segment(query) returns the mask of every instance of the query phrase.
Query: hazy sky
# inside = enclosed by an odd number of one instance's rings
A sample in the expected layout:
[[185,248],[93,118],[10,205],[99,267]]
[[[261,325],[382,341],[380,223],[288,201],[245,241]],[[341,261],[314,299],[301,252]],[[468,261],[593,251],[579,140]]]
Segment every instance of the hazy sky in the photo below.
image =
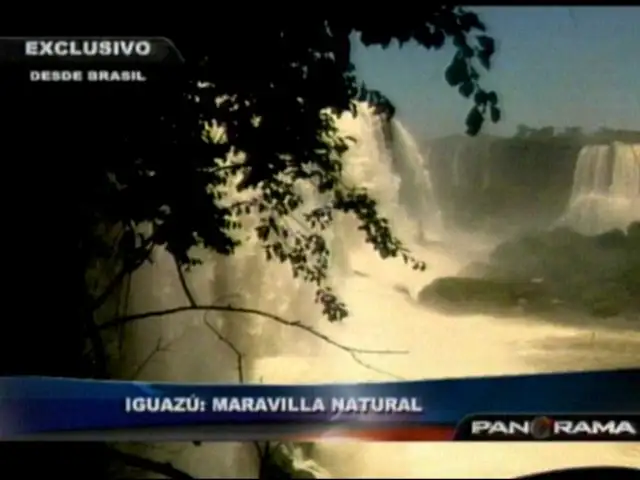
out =
[[[487,128],[486,132],[510,135],[520,123],[532,126],[581,126],[588,130],[604,127],[640,130],[640,7],[473,7],[487,25],[498,46],[492,70],[484,78],[485,85],[498,91],[503,103],[503,119],[500,124]],[[445,83],[444,71],[454,52],[452,45],[437,52],[425,50],[414,45],[390,49],[366,48],[358,44],[354,48],[354,61],[361,77],[369,84],[387,94],[397,106],[399,116],[416,134],[432,136],[463,132],[465,116],[471,104]]]

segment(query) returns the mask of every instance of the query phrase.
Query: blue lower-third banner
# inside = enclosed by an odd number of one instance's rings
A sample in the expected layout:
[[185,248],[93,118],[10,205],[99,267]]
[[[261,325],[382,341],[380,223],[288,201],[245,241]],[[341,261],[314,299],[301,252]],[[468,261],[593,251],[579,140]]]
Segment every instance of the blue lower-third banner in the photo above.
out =
[[640,397],[636,390],[640,382],[640,368],[610,371],[508,376],[385,383],[306,385],[204,385],[103,381],[29,377],[0,378],[0,440],[192,440],[274,440],[310,441],[323,438],[351,438],[382,441],[443,441],[447,440],[510,441],[552,440],[573,441],[637,441],[640,428]]

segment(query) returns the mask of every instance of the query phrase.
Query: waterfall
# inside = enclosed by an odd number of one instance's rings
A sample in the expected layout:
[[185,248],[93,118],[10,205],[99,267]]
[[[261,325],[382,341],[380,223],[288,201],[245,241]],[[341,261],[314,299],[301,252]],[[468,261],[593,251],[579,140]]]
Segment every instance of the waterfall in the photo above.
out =
[[428,162],[420,151],[415,140],[403,124],[397,119],[388,120],[374,113],[372,109],[359,103],[356,116],[344,115],[338,121],[339,128],[346,135],[357,140],[345,156],[345,177],[353,184],[367,188],[372,196],[378,203],[381,214],[388,218],[395,228],[408,234],[403,240],[411,242],[441,234],[441,214],[436,202],[428,169]]
[[428,170],[428,161],[430,150],[424,157],[421,153],[414,138],[399,120],[394,119],[391,123],[392,138],[391,142],[392,154],[397,173],[400,179],[399,197],[401,205],[405,208],[411,220],[416,223],[418,229],[417,236],[421,241],[426,236],[433,236],[442,234],[442,216],[435,197],[431,177]]
[[446,181],[449,186],[456,190],[463,190],[471,188],[487,189],[491,186],[492,162],[492,143],[481,139],[470,139],[466,138],[457,141],[448,151],[446,160],[448,173]]
[[[244,380],[250,382],[300,382],[313,381],[307,374],[315,351],[323,345],[321,341],[295,329],[250,314],[218,312],[185,312],[180,314],[143,320],[124,326],[118,337],[124,345],[116,361],[118,376],[126,380],[226,383],[237,383],[240,363]],[[356,116],[346,113],[336,120],[342,134],[355,138],[355,142],[344,156],[344,182],[366,188],[379,205],[379,209],[402,239],[410,244],[419,236],[438,229],[439,216],[425,160],[407,129],[397,120],[388,121],[377,115],[367,105],[359,104]],[[289,266],[266,260],[258,241],[242,239],[246,242],[231,258],[200,251],[201,264],[191,268],[184,276],[198,303],[228,305],[257,309],[316,327],[328,324],[314,298],[314,287],[293,277]],[[200,445],[174,444],[149,447],[143,454],[171,463],[196,477],[237,478],[255,477],[257,468],[252,444],[217,443]],[[175,263],[166,251],[157,248],[153,255],[153,262],[142,267],[132,275],[128,313],[132,314],[187,305]],[[350,217],[337,215],[332,230],[324,233],[333,246],[332,259],[346,257],[330,263],[331,282],[338,283],[350,273],[345,266],[351,253],[364,247],[363,237]],[[210,135],[218,141],[226,141],[224,133],[213,129]],[[235,201],[238,195],[230,182],[228,195]],[[320,202],[306,189],[308,203]],[[299,456],[299,448],[293,450]]]
[[580,150],[575,169],[571,195],[567,209],[561,222],[585,234],[597,234],[615,228],[626,228],[629,223],[640,219],[640,144],[625,144],[616,142],[611,145],[585,146]]

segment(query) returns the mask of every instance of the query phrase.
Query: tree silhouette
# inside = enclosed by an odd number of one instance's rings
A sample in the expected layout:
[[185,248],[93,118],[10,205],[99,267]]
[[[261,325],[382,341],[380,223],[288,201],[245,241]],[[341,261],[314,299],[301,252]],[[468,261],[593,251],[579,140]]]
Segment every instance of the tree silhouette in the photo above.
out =
[[584,134],[582,127],[579,127],[574,126],[570,127],[566,127],[563,132],[563,135],[570,138],[577,139],[581,138],[585,135]]
[[555,128],[551,126],[547,126],[540,128],[531,133],[531,137],[539,139],[549,139],[554,137],[555,132]]
[[[246,217],[259,219],[252,232],[262,245],[267,258],[289,263],[293,273],[317,285],[317,298],[329,320],[339,320],[347,314],[346,307],[325,283],[329,251],[321,234],[339,211],[356,217],[367,241],[384,258],[401,257],[414,268],[424,268],[390,230],[388,220],[379,216],[375,201],[360,186],[348,184],[342,177],[341,156],[350,144],[336,128],[334,116],[353,109],[353,101],[368,101],[382,114],[391,116],[396,112],[391,101],[358,80],[349,55],[354,34],[366,45],[415,42],[426,49],[439,49],[449,42],[456,49],[444,79],[472,103],[467,120],[467,134],[476,135],[487,117],[496,122],[501,117],[496,93],[484,90],[479,83],[482,70],[490,68],[495,43],[476,14],[459,6],[435,6],[420,14],[380,20],[349,17],[272,19],[227,18],[213,22],[205,33],[171,37],[187,61],[184,68],[148,85],[34,84],[26,86],[16,77],[3,79],[3,92],[14,109],[10,120],[17,142],[13,176],[20,187],[13,201],[23,209],[11,223],[19,234],[20,251],[50,249],[45,269],[52,274],[39,301],[56,315],[36,314],[23,329],[24,348],[12,367],[4,366],[4,372],[97,377],[108,377],[104,350],[95,314],[125,278],[146,261],[155,245],[165,247],[183,267],[197,261],[189,255],[195,245],[230,256],[240,244],[233,232],[246,228]],[[87,287],[86,276],[96,263],[107,260],[118,266],[111,279],[98,294]],[[310,185],[324,204],[302,213],[304,201],[298,185]],[[309,229],[294,231],[286,220],[296,213]],[[93,346],[92,362],[82,362],[86,337]],[[33,262],[24,271],[44,267]]]
[[[222,254],[231,254],[238,245],[229,232],[243,227],[242,216],[262,212],[261,219],[254,232],[264,244],[266,256],[291,263],[293,272],[318,285],[318,299],[324,304],[330,320],[344,317],[345,309],[322,283],[325,276],[328,249],[318,233],[283,240],[294,235],[281,220],[301,208],[303,199],[294,186],[304,181],[326,198],[325,205],[305,214],[304,221],[312,227],[327,228],[335,210],[355,215],[368,240],[383,258],[402,255],[420,269],[389,229],[386,220],[379,217],[372,199],[358,185],[346,185],[341,178],[341,155],[349,145],[337,130],[332,115],[351,109],[353,100],[367,100],[384,113],[393,114],[393,105],[379,92],[371,91],[357,81],[349,56],[351,32],[359,32],[363,43],[387,45],[395,38],[403,43],[412,39],[427,48],[440,48],[449,37],[458,50],[445,74],[447,81],[467,97],[473,96],[474,104],[468,116],[468,132],[477,134],[487,111],[496,121],[499,116],[496,93],[483,91],[478,84],[479,75],[474,60],[488,68],[494,42],[487,36],[470,37],[472,32],[484,30],[476,15],[454,7],[439,8],[427,21],[389,23],[382,26],[355,21],[282,21],[277,25],[251,24],[251,40],[210,53],[211,45],[222,45],[225,38],[175,40],[193,69],[176,85],[178,94],[173,115],[144,108],[132,129],[110,137],[126,139],[117,158],[93,163],[101,169],[90,176],[97,180],[83,216],[96,222],[124,225],[131,247],[134,243],[133,227],[146,220],[154,223],[154,233],[129,249],[132,266],[145,256],[147,242],[163,245],[184,264],[191,262],[188,250],[198,244]],[[248,200],[224,203],[225,195],[218,187],[227,186],[233,176],[241,177],[237,190],[257,192]],[[227,142],[206,141],[201,134],[203,125],[213,121],[224,129]],[[232,151],[243,153],[234,160],[229,160]],[[130,151],[136,158],[124,159]]]

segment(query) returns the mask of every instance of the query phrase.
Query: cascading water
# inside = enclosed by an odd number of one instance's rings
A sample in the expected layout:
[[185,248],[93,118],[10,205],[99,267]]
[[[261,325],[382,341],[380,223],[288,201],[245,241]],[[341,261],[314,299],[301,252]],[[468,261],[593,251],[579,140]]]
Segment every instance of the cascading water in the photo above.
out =
[[624,228],[633,221],[640,220],[640,145],[633,145],[616,142],[610,145],[587,146],[581,149],[575,168],[572,192],[568,207],[562,222],[585,234],[597,234],[615,228]]
[[492,176],[492,141],[483,140],[480,138],[464,138],[459,140],[447,155],[446,183],[453,189],[466,189],[473,188],[486,189],[491,186]]
[[426,236],[432,237],[442,235],[442,216],[435,197],[431,180],[428,169],[428,153],[424,158],[413,137],[400,121],[393,119],[390,124],[391,136],[390,140],[391,158],[394,163],[396,172],[400,180],[398,196],[402,205],[408,213],[410,218],[418,229],[418,241],[424,240]]
[[[126,326],[121,335],[121,378],[154,381],[237,383],[240,369],[244,381],[271,383],[313,383],[339,381],[378,381],[391,379],[379,369],[410,379],[594,368],[593,350],[573,363],[559,365],[549,361],[550,353],[535,342],[547,341],[562,348],[566,340],[575,341],[592,331],[525,324],[519,319],[496,319],[484,316],[451,319],[416,306],[410,295],[437,276],[454,274],[461,266],[459,258],[444,257],[442,252],[420,247],[414,241],[421,232],[439,231],[438,214],[424,160],[407,130],[394,120],[391,125],[360,104],[357,117],[345,114],[337,122],[345,134],[356,138],[356,143],[344,157],[345,181],[367,187],[399,236],[428,264],[427,272],[413,272],[400,262],[379,259],[362,240],[351,219],[338,217],[332,232],[328,232],[349,262],[333,262],[331,273],[336,289],[350,307],[350,315],[343,323],[331,324],[321,316],[311,287],[293,278],[287,266],[265,260],[257,243],[249,242],[231,258],[202,254],[203,264],[192,269],[185,278],[198,302],[259,309],[308,324],[338,342],[362,348],[408,350],[408,355],[365,357],[361,365],[349,354],[301,331],[242,313],[189,313],[142,320]],[[536,445],[386,444],[336,441],[317,444],[311,457],[299,446],[289,445],[290,460],[303,478],[373,478],[377,477],[416,478],[465,478],[510,477],[552,468],[593,463],[626,465],[634,461],[617,446]],[[217,443],[200,445],[178,444],[144,447],[143,454],[175,465],[197,478],[256,478],[258,468],[253,444]],[[153,264],[145,266],[133,275],[128,314],[188,304],[170,255],[158,250]],[[597,367],[622,366],[630,359],[618,357],[598,358]],[[613,341],[609,334],[601,333],[591,346]]]
[[345,157],[345,176],[347,181],[367,189],[377,201],[382,214],[389,218],[393,225],[405,231],[412,231],[414,239],[421,236],[427,231],[435,231],[439,228],[440,214],[435,201],[426,162],[413,138],[403,125],[396,119],[389,121],[375,113],[372,109],[360,103],[356,116],[342,115],[338,121],[339,129],[357,140]]

